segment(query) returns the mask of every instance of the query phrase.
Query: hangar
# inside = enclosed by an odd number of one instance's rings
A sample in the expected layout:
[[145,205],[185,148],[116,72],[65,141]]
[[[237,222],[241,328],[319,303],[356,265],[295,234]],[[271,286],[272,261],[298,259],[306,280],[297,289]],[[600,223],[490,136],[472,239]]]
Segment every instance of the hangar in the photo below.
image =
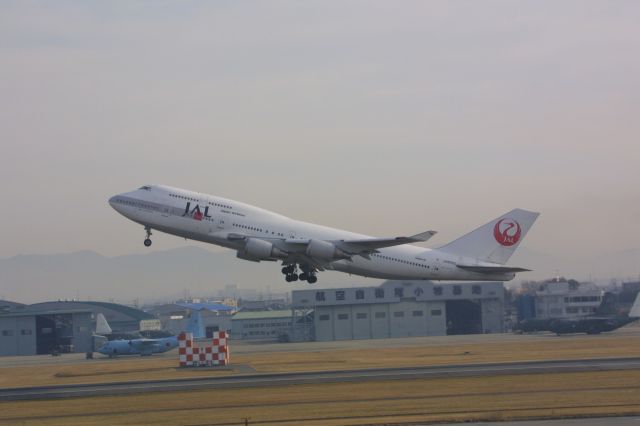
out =
[[16,311],[0,314],[0,356],[50,354],[55,350],[63,352],[88,352],[93,351],[93,344],[92,311],[79,309],[73,310],[55,310],[51,311],[25,308]]
[[460,283],[435,283],[427,281],[388,281],[377,287],[366,287],[302,290],[292,292],[292,308],[314,310],[314,336],[317,341],[422,336],[488,333],[502,332],[504,327],[504,288],[502,282]]
[[139,330],[141,321],[152,320],[153,316],[135,308],[108,302],[76,301],[53,301],[27,305],[3,303],[8,307],[0,312],[0,356],[50,354],[54,350],[61,352],[88,352],[93,351],[93,336],[95,328],[96,313],[102,313],[109,323],[114,332],[126,332]]

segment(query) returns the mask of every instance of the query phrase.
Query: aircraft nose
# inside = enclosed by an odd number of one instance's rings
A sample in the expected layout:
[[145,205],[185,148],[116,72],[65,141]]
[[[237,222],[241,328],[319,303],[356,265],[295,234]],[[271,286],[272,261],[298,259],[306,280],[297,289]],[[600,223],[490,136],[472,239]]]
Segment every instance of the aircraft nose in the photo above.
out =
[[111,207],[119,213],[124,214],[124,210],[123,208],[122,201],[120,198],[120,194],[110,197],[108,201],[108,202]]

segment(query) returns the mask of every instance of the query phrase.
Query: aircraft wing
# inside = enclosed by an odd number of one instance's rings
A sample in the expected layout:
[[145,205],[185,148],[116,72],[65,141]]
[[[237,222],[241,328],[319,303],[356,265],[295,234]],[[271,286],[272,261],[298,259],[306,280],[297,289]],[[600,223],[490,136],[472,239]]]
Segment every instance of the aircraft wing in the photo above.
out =
[[352,240],[342,240],[333,242],[345,251],[355,254],[359,254],[359,252],[373,252],[377,249],[412,243],[428,241],[432,236],[436,234],[436,231],[427,231],[422,233],[407,237],[379,238]]
[[378,249],[411,243],[426,241],[434,235],[436,231],[427,231],[422,233],[407,237],[402,236],[390,238],[371,238],[347,240],[325,240],[288,238],[288,239],[258,237],[236,233],[230,233],[225,236],[230,241],[249,241],[253,238],[269,242],[285,256],[283,264],[305,264],[319,271],[333,268],[330,263],[341,260],[350,260],[354,256],[361,256],[368,259],[370,254],[377,253]]
[[[426,241],[437,233],[435,231],[428,231],[408,237],[376,238],[347,240],[320,240],[325,243],[331,243],[344,252],[353,255],[359,255],[375,253],[377,249],[394,246]],[[297,252],[306,251],[307,246],[311,243],[312,240],[306,239],[285,239],[284,244],[292,250]]]

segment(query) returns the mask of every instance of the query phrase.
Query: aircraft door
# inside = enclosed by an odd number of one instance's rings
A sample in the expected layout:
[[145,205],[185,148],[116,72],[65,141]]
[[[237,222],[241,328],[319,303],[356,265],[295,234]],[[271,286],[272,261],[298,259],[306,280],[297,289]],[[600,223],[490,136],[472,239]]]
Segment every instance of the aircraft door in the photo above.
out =
[[221,231],[225,229],[225,221],[224,217],[219,216],[215,215],[209,224],[209,233],[212,234]]
[[442,275],[441,272],[442,263],[438,257],[434,260],[436,261],[431,263],[431,273],[432,277],[436,279]]

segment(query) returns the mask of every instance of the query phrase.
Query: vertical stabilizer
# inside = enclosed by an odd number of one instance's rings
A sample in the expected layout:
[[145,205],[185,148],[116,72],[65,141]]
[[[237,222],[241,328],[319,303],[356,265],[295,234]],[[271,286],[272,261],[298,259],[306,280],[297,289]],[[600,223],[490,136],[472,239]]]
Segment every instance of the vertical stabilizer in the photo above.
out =
[[635,301],[628,315],[631,318],[640,318],[640,292],[639,292],[636,297]]
[[189,320],[186,327],[186,331],[192,333],[194,338],[200,338],[205,337],[204,328],[202,322],[201,315],[201,311],[196,310],[192,310],[190,316]]
[[438,248],[438,250],[454,254],[463,258],[472,258],[482,262],[488,262],[500,264],[505,264],[517,248],[539,215],[539,213],[519,209],[515,209],[497,218],[444,246]]
[[97,313],[96,318],[96,327],[95,334],[100,335],[107,335],[112,333],[112,330],[103,314],[101,313]]

